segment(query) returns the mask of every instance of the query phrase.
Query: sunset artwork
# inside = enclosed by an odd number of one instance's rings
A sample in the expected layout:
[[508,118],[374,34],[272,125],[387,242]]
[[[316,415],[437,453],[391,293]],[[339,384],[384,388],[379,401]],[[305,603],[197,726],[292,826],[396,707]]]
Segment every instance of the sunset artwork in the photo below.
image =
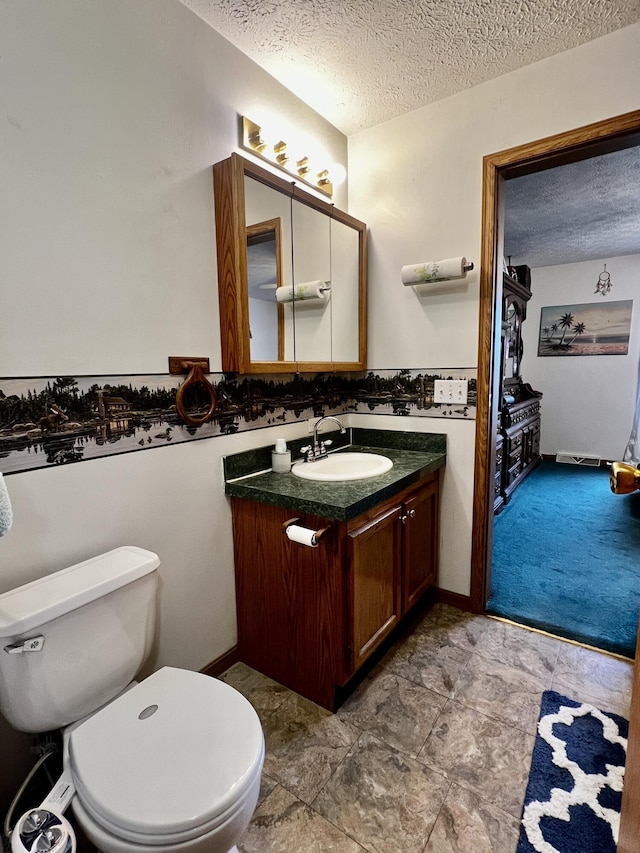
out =
[[626,355],[628,351],[633,300],[622,300],[617,302],[576,304],[543,307],[541,311],[538,356]]

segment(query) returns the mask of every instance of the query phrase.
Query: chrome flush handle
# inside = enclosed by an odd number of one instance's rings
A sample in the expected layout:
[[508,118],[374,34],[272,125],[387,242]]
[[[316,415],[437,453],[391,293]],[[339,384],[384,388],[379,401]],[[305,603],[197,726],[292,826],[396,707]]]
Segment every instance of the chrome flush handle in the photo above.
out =
[[45,640],[44,636],[40,635],[40,636],[33,637],[18,643],[11,644],[4,647],[4,651],[9,654],[20,654],[24,652],[38,652],[42,650]]

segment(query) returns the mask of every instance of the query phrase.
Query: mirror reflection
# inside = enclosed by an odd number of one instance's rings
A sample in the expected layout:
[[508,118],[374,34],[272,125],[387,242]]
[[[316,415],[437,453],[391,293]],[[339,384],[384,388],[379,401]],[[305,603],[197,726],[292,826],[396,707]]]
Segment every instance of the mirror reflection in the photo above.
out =
[[283,360],[284,356],[283,315],[283,306],[276,300],[276,289],[282,286],[281,235],[281,218],[276,218],[247,227],[247,268],[248,284],[250,351],[252,360],[261,361]]
[[[296,361],[309,362],[329,362],[333,360],[332,347],[332,290],[324,288],[331,287],[331,219],[323,213],[294,199],[292,213],[293,241],[293,261],[294,299],[291,305],[294,334],[294,349]],[[303,298],[296,299],[296,292]]]

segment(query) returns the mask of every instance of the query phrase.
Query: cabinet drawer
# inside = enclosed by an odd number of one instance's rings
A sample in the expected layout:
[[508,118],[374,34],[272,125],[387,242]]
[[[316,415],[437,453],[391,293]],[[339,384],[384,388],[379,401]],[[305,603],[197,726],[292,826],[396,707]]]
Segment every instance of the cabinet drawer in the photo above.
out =
[[523,439],[523,435],[521,431],[520,431],[509,437],[509,450],[510,454],[515,450],[521,447]]
[[509,470],[516,465],[520,465],[522,458],[522,452],[519,448],[517,451],[510,453],[508,463]]
[[507,478],[507,485],[510,485],[516,480],[522,469],[520,461],[516,464],[509,468]]

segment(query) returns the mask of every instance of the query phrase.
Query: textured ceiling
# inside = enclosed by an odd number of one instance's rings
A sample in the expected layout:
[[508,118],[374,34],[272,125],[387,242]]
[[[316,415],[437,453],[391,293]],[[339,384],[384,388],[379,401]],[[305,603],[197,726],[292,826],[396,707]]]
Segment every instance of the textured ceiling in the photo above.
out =
[[640,20],[640,0],[182,0],[183,3],[346,135],[380,123],[493,78],[607,34]]
[[504,186],[505,212],[505,255],[513,257],[514,262],[525,263],[532,268],[640,253],[640,147],[635,147],[507,181]]
[[[375,125],[508,72],[602,36],[640,20],[640,0],[181,0],[184,4],[346,135]],[[635,148],[506,182],[505,252],[532,267],[577,262],[640,252],[640,148]]]

